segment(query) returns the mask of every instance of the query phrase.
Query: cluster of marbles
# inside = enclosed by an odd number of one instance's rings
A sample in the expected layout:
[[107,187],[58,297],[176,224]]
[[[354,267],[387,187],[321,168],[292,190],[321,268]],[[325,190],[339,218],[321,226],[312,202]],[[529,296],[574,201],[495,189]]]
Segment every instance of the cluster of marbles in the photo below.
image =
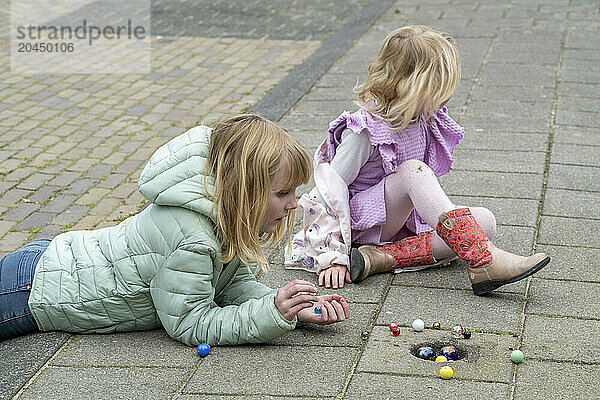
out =
[[204,357],[205,357],[210,353],[211,349],[209,345],[205,343],[200,343],[197,347],[196,351],[199,356]]
[[455,347],[450,345],[441,348],[440,352],[438,354],[431,346],[422,346],[417,349],[416,354],[417,357],[426,360],[430,360],[438,362],[456,361],[458,359],[458,355]]

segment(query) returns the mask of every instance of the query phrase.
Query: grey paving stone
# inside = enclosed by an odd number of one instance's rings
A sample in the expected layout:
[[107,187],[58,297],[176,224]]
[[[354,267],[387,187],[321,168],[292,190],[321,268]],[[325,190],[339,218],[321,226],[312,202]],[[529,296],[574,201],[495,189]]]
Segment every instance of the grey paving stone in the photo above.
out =
[[461,124],[468,130],[475,129],[481,129],[493,131],[511,131],[520,132],[543,133],[548,133],[549,129],[550,119],[546,117],[534,117],[530,118],[522,114],[516,114],[508,117],[492,115],[482,116],[475,116],[468,114],[461,120]]
[[505,151],[469,149],[463,149],[459,147],[454,151],[455,160],[452,166],[456,170],[463,170],[486,171],[515,173],[519,172],[530,173],[537,173],[542,174],[544,171],[545,153],[541,152]]
[[375,399],[432,399],[461,400],[466,398],[473,399],[498,399],[507,397],[509,384],[458,380],[442,381],[438,378],[403,376],[398,376],[387,374],[357,373],[352,378],[344,399],[352,400]]
[[600,173],[600,168],[596,167],[578,166],[550,164],[548,179],[548,188],[569,189],[588,191],[600,191],[600,180],[597,179]]
[[600,85],[596,84],[581,83],[571,82],[561,82],[558,88],[558,97],[568,96],[579,97],[588,97],[596,99],[600,97]]
[[[253,400],[281,400],[282,396],[256,395],[258,396],[244,394],[240,395],[212,395],[201,394],[197,395],[178,395],[177,398],[179,400],[234,400],[238,399],[240,400],[244,399]],[[307,397],[295,397],[285,396],[285,399],[294,400],[305,400]],[[334,397],[317,397],[311,396],[311,399],[319,400],[331,399]]]
[[[289,115],[292,116],[312,115],[323,116],[327,116],[330,120],[334,120],[345,110],[353,112],[359,108],[358,106],[352,103],[352,99],[349,98],[345,101],[311,101],[305,100],[293,107]],[[325,130],[327,130],[328,126],[324,126]]]
[[578,111],[570,111],[558,109],[556,113],[556,118],[555,120],[556,124],[565,125],[571,125],[583,127],[600,127],[600,122],[598,119],[596,112]]
[[600,128],[595,128],[585,127],[587,128],[560,125],[556,125],[554,129],[554,133],[553,137],[554,143],[571,143],[576,144],[600,146]]
[[538,245],[536,250],[544,252],[552,258],[551,263],[546,267],[536,274],[536,277],[544,278],[600,282],[600,269],[597,268],[597,262],[600,258],[600,249],[596,249],[579,247],[572,247],[545,245]]
[[17,185],[18,188],[23,189],[34,190],[38,189],[49,181],[54,178],[54,175],[51,175],[39,173],[35,173],[22,182]]
[[467,110],[468,114],[490,116],[497,116],[509,118],[514,115],[525,114],[530,117],[550,118],[552,104],[549,102],[522,102],[513,101],[488,99],[487,101],[473,101],[469,103]]
[[538,206],[539,202],[536,200],[481,197],[459,196],[455,195],[450,197],[454,204],[458,205],[482,207],[488,208],[494,215],[498,225],[514,225],[536,227],[536,218],[538,210]]
[[461,171],[453,170],[452,172],[440,178],[440,183],[442,187],[448,195],[460,195],[482,197],[488,196],[514,198],[530,199],[537,200],[540,196],[542,178],[542,174],[505,173],[481,171]]
[[[182,394],[201,394],[212,395],[216,394],[302,396],[334,396],[341,390],[344,380],[344,374],[340,372],[348,370],[355,356],[355,350],[347,347],[297,347],[256,345],[256,346],[214,347],[210,356],[203,359],[196,371],[182,390]],[[256,374],[256,368],[259,364],[262,372]],[[302,373],[289,373],[292,371],[302,371]],[[316,365],[320,368],[309,368]],[[323,363],[323,358],[329,361]],[[205,383],[211,381],[211,386]],[[232,363],[233,358],[236,362]]]
[[[454,372],[453,380],[462,381],[467,380],[506,383],[510,383],[512,367],[508,354],[515,344],[515,338],[510,335],[502,335],[473,333],[471,339],[454,339],[449,332],[428,329],[421,332],[415,332],[410,328],[401,328],[400,336],[394,337],[387,326],[376,326],[369,340],[355,371],[358,372],[381,373],[438,378],[441,366],[450,365]],[[453,362],[441,363],[420,359],[410,353],[411,347],[429,343],[441,343],[455,346],[467,354],[465,358]]]
[[199,360],[194,348],[171,339],[164,330],[92,335],[76,335],[63,347],[58,355],[51,362],[51,366],[76,367],[163,367],[178,368],[190,368]]
[[64,212],[60,214],[57,214],[55,218],[51,220],[52,223],[63,226],[73,224],[86,215],[90,208],[90,207],[82,205],[72,205]]
[[3,220],[16,221],[22,220],[35,211],[40,207],[38,204],[28,203],[19,203],[16,207],[11,209],[2,216]]
[[376,304],[349,303],[350,318],[340,323],[326,326],[321,326],[313,324],[305,324],[298,327],[293,331],[269,343],[275,345],[306,346],[310,346],[317,343],[321,346],[332,346],[359,347],[362,342],[361,337],[361,332],[367,330],[370,323],[375,318]]
[[591,219],[600,217],[600,193],[596,192],[573,191],[567,190],[548,188],[546,191],[543,212],[544,215],[557,216],[561,216],[577,218],[589,218]]
[[504,87],[492,84],[488,85],[483,85],[479,84],[474,87],[472,95],[473,100],[480,100],[485,101],[493,99],[494,100],[514,101],[523,102],[537,102],[549,105],[554,97],[554,92],[553,88],[547,87],[533,87],[529,86],[513,87]]
[[511,86],[522,86],[525,81],[528,86],[554,87],[556,78],[556,67],[553,65],[537,65],[534,70],[531,66],[526,64],[487,63],[479,79],[480,83],[486,85]]
[[[565,361],[591,363],[600,363],[600,356],[596,350],[597,346],[597,338],[600,333],[600,321],[563,317],[552,317],[537,315],[527,315],[524,328],[522,349],[527,359],[540,359],[548,361]],[[573,331],[579,334],[573,335]]]
[[536,279],[531,280],[529,299],[526,309],[527,313],[541,314],[551,316],[564,316],[593,319],[597,319],[600,312],[600,284],[591,282],[561,281],[556,280]]
[[110,368],[80,367],[50,367],[42,371],[19,398],[26,399],[88,399],[92,398],[169,399],[173,396],[189,372],[187,368],[124,368],[120,367]]
[[13,228],[20,231],[27,230],[33,228],[40,228],[47,224],[52,218],[56,216],[56,213],[40,212],[34,212],[27,217]]
[[35,373],[55,352],[70,336],[65,333],[54,332],[44,333],[39,332],[23,336],[12,339],[0,341],[0,372],[0,398],[7,399],[11,398]]
[[436,321],[440,322],[443,329],[451,329],[455,324],[460,324],[467,328],[479,331],[490,332],[518,333],[519,313],[522,303],[522,296],[513,293],[493,292],[485,296],[475,296],[472,291],[398,286],[391,286],[376,323],[386,326],[393,321],[400,326],[409,326],[415,318],[420,318],[429,326]]
[[557,103],[557,109],[560,110],[573,111],[592,112],[592,113],[597,111],[600,104],[600,99],[595,99],[580,97],[559,97]]
[[600,60],[600,50],[596,49],[588,49],[570,48],[566,48],[564,52],[564,60],[584,60],[589,61]]
[[593,61],[587,61],[571,62],[567,61],[562,66],[560,78],[562,82],[581,82],[597,84],[600,83],[600,79],[597,73],[597,63]]
[[514,394],[516,400],[550,399],[548,398],[563,399],[600,399],[600,393],[597,389],[597,365],[587,365],[559,362],[561,363],[527,361],[518,367],[519,371]]
[[542,216],[538,241],[543,244],[577,246],[600,248],[600,219],[580,219],[560,217]]

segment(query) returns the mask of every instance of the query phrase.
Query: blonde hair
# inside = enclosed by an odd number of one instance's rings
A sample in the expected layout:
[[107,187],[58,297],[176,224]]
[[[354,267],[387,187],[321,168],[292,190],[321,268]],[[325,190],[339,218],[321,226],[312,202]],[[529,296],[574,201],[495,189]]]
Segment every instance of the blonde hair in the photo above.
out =
[[248,267],[250,260],[257,263],[259,271],[267,271],[268,264],[260,246],[266,243],[274,245],[284,237],[290,242],[294,223],[294,209],[289,212],[286,219],[280,222],[275,232],[266,234],[260,232],[267,211],[271,189],[271,178],[280,168],[285,167],[288,173],[286,190],[294,189],[301,184],[307,184],[311,174],[311,161],[302,146],[282,128],[276,124],[255,114],[242,114],[218,122],[212,132],[208,152],[207,174],[215,177],[215,192],[213,200],[216,206],[217,234],[222,246],[223,264],[237,257]]
[[414,119],[423,117],[425,122],[451,97],[460,79],[460,58],[453,39],[443,33],[424,26],[409,26],[397,29],[390,33],[384,41],[374,62],[369,67],[369,73],[365,83],[354,88],[360,100],[358,104],[376,116],[387,122],[392,130],[402,130]]

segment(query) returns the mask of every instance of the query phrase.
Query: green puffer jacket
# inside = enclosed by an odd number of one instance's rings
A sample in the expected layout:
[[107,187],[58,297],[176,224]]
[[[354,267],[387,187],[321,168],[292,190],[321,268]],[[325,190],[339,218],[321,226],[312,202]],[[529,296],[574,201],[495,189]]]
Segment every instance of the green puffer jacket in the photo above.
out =
[[[80,333],[100,333],[151,329],[163,326],[172,338],[193,346],[203,342],[211,345],[266,342],[294,329],[297,320],[287,321],[274,306],[275,291],[257,282],[255,278],[239,260],[222,265],[220,247],[215,235],[215,217],[212,201],[203,194],[203,171],[207,154],[211,128],[200,126],[185,132],[157,150],[142,172],[137,188],[152,204],[136,215],[113,227],[87,231],[74,231],[61,234],[54,238],[38,263],[28,304],[41,331],[58,330]],[[209,177],[208,191],[214,191],[214,179]],[[219,307],[211,307],[213,300]]]

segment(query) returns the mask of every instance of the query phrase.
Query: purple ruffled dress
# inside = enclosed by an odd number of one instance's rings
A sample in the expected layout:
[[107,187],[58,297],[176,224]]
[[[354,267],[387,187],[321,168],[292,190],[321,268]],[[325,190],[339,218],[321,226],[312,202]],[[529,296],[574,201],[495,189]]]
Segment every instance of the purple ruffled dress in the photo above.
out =
[[[438,178],[451,170],[454,149],[464,135],[464,129],[448,116],[446,106],[434,114],[428,121],[414,123],[399,131],[391,131],[385,122],[374,118],[368,111],[361,109],[353,113],[345,112],[329,124],[328,153],[329,160],[333,159],[337,147],[340,143],[342,132],[347,128],[358,134],[367,134],[375,150],[360,171],[356,179],[349,186],[351,227],[352,231],[352,242],[362,244],[383,244],[380,237],[382,227],[386,219],[384,192],[385,177],[394,172],[405,161],[413,159],[420,160],[427,164]],[[404,237],[432,230],[421,218],[414,209],[394,241]]]

